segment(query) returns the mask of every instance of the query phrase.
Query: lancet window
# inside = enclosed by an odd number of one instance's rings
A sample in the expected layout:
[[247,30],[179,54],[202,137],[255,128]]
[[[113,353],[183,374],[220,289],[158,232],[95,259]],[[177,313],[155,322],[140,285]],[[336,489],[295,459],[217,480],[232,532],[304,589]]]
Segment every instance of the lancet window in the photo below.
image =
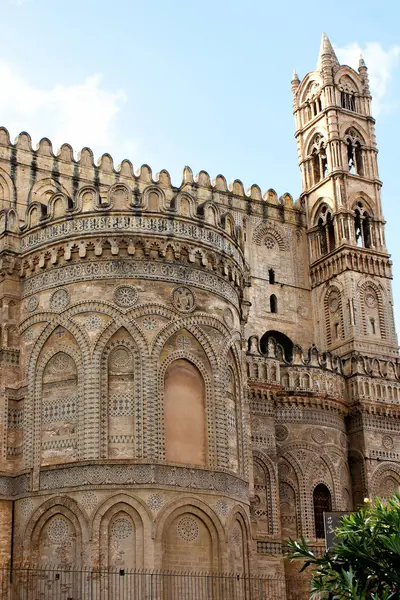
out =
[[371,219],[368,213],[365,209],[362,202],[358,201],[354,213],[355,218],[354,222],[355,236],[356,243],[358,247],[371,248]]
[[343,91],[341,91],[341,104],[342,108],[355,112],[356,111],[355,96],[353,92]]
[[356,85],[355,83],[349,75],[344,75],[340,80],[339,86],[340,98],[338,99],[342,108],[349,111],[357,112]]
[[329,490],[324,484],[320,484],[315,487],[313,494],[314,515],[315,527],[315,533],[317,539],[322,539],[325,537],[324,516],[324,512],[329,512],[332,510],[332,506],[331,495]]
[[348,169],[350,173],[361,176],[364,176],[364,168],[363,153],[362,149],[363,141],[355,129],[350,129],[347,133],[345,137],[345,142],[347,149],[347,159]]
[[322,105],[320,93],[320,87],[318,83],[314,81],[310,85],[307,92],[303,111],[304,117],[304,122],[308,122],[312,119],[322,111]]
[[312,171],[313,183],[314,185],[326,177],[328,168],[326,151],[325,144],[321,136],[317,135],[314,139],[313,143],[311,147],[311,157]]
[[333,219],[331,212],[328,210],[327,206],[323,206],[321,210],[317,219],[317,234],[318,254],[322,256],[335,249],[335,235]]

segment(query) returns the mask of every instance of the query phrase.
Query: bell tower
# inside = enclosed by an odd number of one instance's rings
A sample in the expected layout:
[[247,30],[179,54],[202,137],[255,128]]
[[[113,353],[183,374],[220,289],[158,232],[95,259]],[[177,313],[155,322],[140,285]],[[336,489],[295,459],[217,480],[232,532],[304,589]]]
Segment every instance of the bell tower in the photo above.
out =
[[371,115],[371,100],[367,67],[361,57],[357,71],[345,65],[340,65],[329,39],[323,33],[316,69],[307,74],[301,82],[295,72],[292,81],[293,107],[296,124],[296,136],[302,181],[301,199],[307,214],[310,269],[316,337],[320,348],[346,357],[355,352],[385,358],[397,357],[397,341],[394,322],[391,283],[391,264],[385,243],[381,198],[382,183],[379,179],[375,133],[375,121]]

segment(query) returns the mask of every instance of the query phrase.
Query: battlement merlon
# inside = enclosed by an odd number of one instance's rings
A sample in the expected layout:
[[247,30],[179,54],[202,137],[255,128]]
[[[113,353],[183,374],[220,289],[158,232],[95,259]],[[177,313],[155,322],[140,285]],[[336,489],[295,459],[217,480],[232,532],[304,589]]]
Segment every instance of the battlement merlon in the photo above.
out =
[[[216,222],[229,222],[228,212],[272,218],[299,226],[304,225],[304,212],[299,200],[294,201],[291,195],[286,193],[279,197],[272,188],[262,193],[260,187],[255,184],[245,191],[243,183],[237,179],[228,185],[224,176],[218,175],[213,181],[205,170],[194,176],[189,166],[184,168],[180,186],[173,186],[168,171],[163,170],[153,176],[151,168],[144,163],[135,173],[132,163],[124,159],[117,169],[110,154],[104,154],[95,164],[93,152],[88,148],[83,148],[75,159],[72,147],[68,144],[63,144],[58,152],[54,153],[51,141],[45,137],[41,139],[35,151],[32,147],[31,137],[25,132],[20,133],[12,144],[8,131],[2,127],[0,131],[0,214],[10,210],[15,211],[15,225],[28,227],[27,210],[37,201],[39,210],[38,221],[49,218],[50,205],[56,194],[65,200],[67,212],[79,209],[86,212],[110,209],[119,210],[123,208],[112,202],[113,197],[126,195],[125,210],[142,209],[152,213],[152,207],[143,203],[143,197],[152,190],[160,195],[161,204],[157,211],[181,213],[186,211],[188,216],[207,220],[207,212],[213,212]],[[93,192],[95,204],[83,201],[82,194],[85,188]],[[181,207],[183,197],[186,208]]]

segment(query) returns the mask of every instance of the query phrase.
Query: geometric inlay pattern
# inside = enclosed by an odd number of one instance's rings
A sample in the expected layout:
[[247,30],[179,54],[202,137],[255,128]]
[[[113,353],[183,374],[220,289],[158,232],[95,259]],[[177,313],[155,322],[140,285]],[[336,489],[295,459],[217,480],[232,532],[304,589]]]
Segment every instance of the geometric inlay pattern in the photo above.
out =
[[198,538],[199,529],[196,520],[190,517],[182,517],[178,523],[177,528],[178,533],[183,540],[188,541],[193,541]]

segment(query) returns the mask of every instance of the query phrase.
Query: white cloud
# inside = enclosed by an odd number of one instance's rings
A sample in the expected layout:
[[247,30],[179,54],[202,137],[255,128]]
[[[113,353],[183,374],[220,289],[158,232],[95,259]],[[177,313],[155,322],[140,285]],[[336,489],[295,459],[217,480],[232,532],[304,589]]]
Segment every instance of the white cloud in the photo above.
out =
[[346,64],[357,69],[361,53],[368,68],[371,92],[373,99],[373,111],[374,115],[378,115],[387,104],[384,99],[387,94],[389,86],[393,73],[400,64],[400,46],[394,46],[385,51],[379,42],[368,42],[363,49],[356,41],[342,48],[335,48],[340,64]]
[[24,130],[29,132],[35,145],[42,136],[50,137],[55,152],[63,142],[69,142],[76,152],[85,146],[89,146],[97,156],[104,152],[116,153],[118,159],[125,158],[122,154],[125,150],[135,151],[138,145],[133,139],[120,143],[116,135],[116,116],[127,101],[127,95],[123,90],[111,91],[104,88],[101,75],[92,75],[82,82],[71,85],[60,84],[48,89],[34,85],[15,71],[10,64],[0,61],[0,79],[2,83],[0,98],[0,113],[2,122],[9,130],[12,136]]

